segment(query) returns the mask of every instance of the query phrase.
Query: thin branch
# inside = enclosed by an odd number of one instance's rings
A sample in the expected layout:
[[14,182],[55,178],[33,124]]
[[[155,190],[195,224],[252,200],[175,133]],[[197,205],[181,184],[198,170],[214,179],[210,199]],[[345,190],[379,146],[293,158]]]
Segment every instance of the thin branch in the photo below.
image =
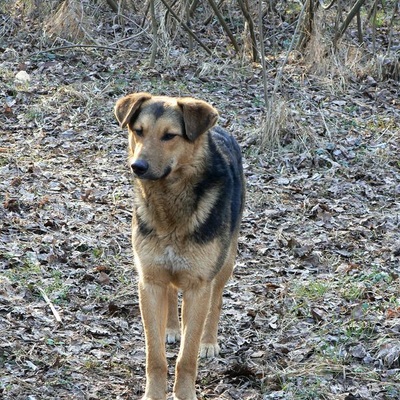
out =
[[393,31],[392,29],[394,21],[398,11],[399,6],[399,2],[396,1],[394,5],[393,12],[388,26],[389,30],[389,36],[387,49],[387,55],[390,55],[390,53],[392,45],[392,41]]
[[[69,49],[76,48],[89,48],[100,49],[116,51],[122,50],[121,49],[114,47],[105,46],[91,45],[67,45],[65,46],[55,47],[36,52],[30,54],[30,56],[56,51]],[[143,53],[147,53],[142,50],[126,49],[124,49],[124,50],[132,52]]]
[[162,2],[172,15],[188,33],[192,36],[194,40],[196,40],[205,51],[210,55],[213,53],[208,49],[207,45],[206,47],[202,42],[193,31],[189,28],[185,22],[181,21],[179,17],[172,9],[165,0],[161,0]]
[[358,39],[361,45],[362,42],[363,44],[363,36],[362,27],[361,14],[359,9],[356,15],[357,17],[357,25]]
[[314,0],[306,0],[306,4],[308,4],[308,11],[306,14],[304,22],[302,22],[303,28],[299,36],[297,47],[300,50],[305,48],[307,44],[310,40],[313,29],[314,21],[315,10],[314,7]]
[[142,21],[141,27],[144,28],[147,17],[147,15],[150,9],[150,4],[151,0],[148,0],[146,4],[145,10]]
[[[213,18],[214,14],[213,13],[209,13],[211,14],[204,20],[203,25],[208,25],[211,21]],[[224,0],[220,0],[217,6],[219,10],[219,8],[223,5]]]
[[[170,6],[171,10],[173,8],[178,1],[179,0],[173,0],[172,4]],[[165,14],[165,18],[164,16],[166,22],[167,22],[168,14],[169,14],[169,10],[168,8]]]
[[[376,27],[377,9],[377,0],[375,0],[373,7],[373,12],[372,31],[372,36],[373,50],[373,54],[376,55]],[[358,11],[359,13],[359,10]]]
[[[142,32],[138,33],[138,34],[127,37],[116,41],[111,43],[110,46],[112,46],[129,41],[136,38],[137,37],[141,36],[142,34],[147,33],[146,30],[142,30]],[[135,51],[134,49],[133,51]],[[141,50],[140,52],[142,52]]]
[[236,40],[225,21],[218,7],[214,1],[215,0],[208,0],[209,3],[217,17],[220,23],[228,36],[229,37],[236,52],[239,53],[240,50],[238,44]]

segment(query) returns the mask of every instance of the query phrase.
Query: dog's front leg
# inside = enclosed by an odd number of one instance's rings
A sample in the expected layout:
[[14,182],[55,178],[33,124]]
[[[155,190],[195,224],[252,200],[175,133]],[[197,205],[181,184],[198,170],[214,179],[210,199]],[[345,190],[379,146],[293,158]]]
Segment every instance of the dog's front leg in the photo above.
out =
[[180,329],[178,309],[178,290],[171,285],[168,289],[168,314],[166,334],[166,339],[167,343],[174,343],[180,340]]
[[199,287],[187,290],[183,292],[182,315],[182,336],[180,349],[177,361],[175,382],[174,389],[174,400],[196,400],[195,385],[197,374],[197,366],[198,354],[202,332],[209,307],[211,292],[210,286],[206,284]]
[[166,383],[167,377],[167,364],[165,350],[165,336],[167,316],[167,286],[143,281],[139,282],[139,296],[141,313],[145,332],[146,346],[146,388],[143,400],[166,400],[167,387]]

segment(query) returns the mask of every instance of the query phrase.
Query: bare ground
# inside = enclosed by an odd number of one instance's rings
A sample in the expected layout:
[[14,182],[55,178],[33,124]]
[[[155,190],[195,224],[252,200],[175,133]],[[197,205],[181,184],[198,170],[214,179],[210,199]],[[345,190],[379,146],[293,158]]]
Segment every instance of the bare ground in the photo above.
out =
[[[263,150],[258,143],[264,121],[261,68],[232,59],[204,59],[204,55],[176,49],[175,58],[151,70],[137,53],[77,49],[36,54],[37,49],[16,30],[1,38],[0,69],[0,90],[3,107],[0,119],[0,398],[7,400],[38,399],[138,399],[144,392],[144,345],[130,245],[131,178],[126,163],[126,138],[115,122],[111,111],[117,98],[131,91],[197,96],[214,103],[221,113],[220,124],[235,133],[243,148],[248,195],[235,273],[225,292],[220,331],[221,357],[210,361],[199,361],[198,392],[199,399],[400,399],[400,243],[399,82],[390,78],[380,80],[369,73],[321,78],[302,58],[287,65],[279,96],[285,101],[286,117],[279,147]],[[167,345],[171,389],[178,346]],[[15,82],[15,74],[24,69],[30,76],[30,82]],[[59,323],[43,295],[42,289],[61,317]],[[271,87],[277,69],[273,66],[267,71]]]

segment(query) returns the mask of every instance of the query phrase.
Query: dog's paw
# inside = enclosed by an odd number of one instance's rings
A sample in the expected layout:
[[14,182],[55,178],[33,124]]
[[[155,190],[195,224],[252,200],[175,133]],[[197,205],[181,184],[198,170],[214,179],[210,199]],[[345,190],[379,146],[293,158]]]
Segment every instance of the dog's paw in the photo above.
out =
[[166,394],[165,396],[161,396],[161,397],[159,396],[145,395],[139,400],[166,400],[167,398]]
[[146,397],[142,397],[141,400],[165,400],[168,398],[164,397],[150,397],[144,396]]
[[186,391],[184,392],[179,394],[174,392],[173,396],[173,400],[197,400],[197,397],[195,391],[191,392],[192,391]]
[[173,400],[197,400],[197,397],[196,396],[192,397],[193,396],[187,397],[189,396],[182,397],[174,395]]
[[167,329],[166,332],[166,341],[168,344],[172,344],[177,342],[180,341],[180,330],[172,329]]
[[200,346],[200,358],[212,358],[218,356],[220,352],[220,348],[218,344],[216,343],[202,343]]

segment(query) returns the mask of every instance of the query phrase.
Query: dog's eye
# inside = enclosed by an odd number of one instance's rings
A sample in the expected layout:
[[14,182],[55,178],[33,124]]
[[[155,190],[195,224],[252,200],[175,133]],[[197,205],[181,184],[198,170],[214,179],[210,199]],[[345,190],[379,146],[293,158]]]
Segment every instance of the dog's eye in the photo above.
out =
[[140,137],[143,136],[143,129],[134,129],[135,134]]
[[170,133],[166,133],[166,135],[165,133],[161,139],[163,141],[167,141],[171,140],[178,135]]

